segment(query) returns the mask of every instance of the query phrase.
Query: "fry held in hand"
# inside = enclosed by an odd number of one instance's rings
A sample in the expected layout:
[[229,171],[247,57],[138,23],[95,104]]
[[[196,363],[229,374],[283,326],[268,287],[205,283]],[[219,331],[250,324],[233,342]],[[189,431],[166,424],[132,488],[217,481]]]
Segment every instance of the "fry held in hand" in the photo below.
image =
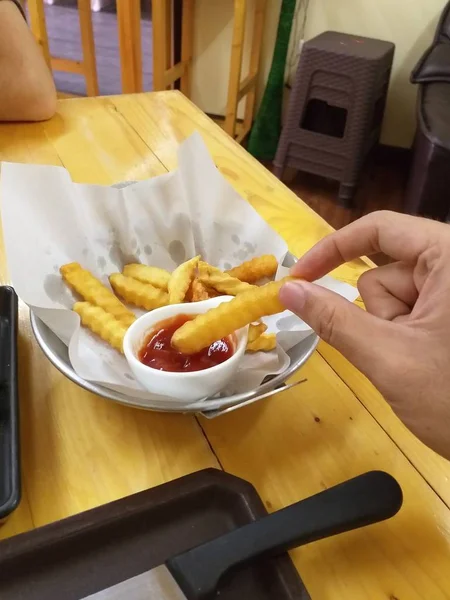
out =
[[73,306],[73,310],[80,316],[82,324],[87,327],[96,334],[113,347],[123,353],[123,340],[128,327],[115,319],[112,315],[101,308],[88,302],[78,302]]
[[135,315],[129,310],[124,305],[114,294],[88,271],[80,266],[78,263],[70,263],[60,267],[60,272],[65,282],[88,302],[101,308],[112,315],[117,320],[127,326],[131,325],[136,319]]
[[145,309],[150,310],[164,306],[168,304],[168,294],[162,290],[149,284],[145,284],[130,277],[127,277],[119,273],[111,274],[109,279],[112,287],[116,293],[122,297],[126,302]]
[[261,286],[238,295],[229,302],[225,302],[203,314],[198,315],[192,320],[186,323],[176,331],[172,339],[173,346],[178,350],[186,354],[192,354],[199,351],[212,343],[257,320],[264,316],[275,314],[285,310],[279,298],[279,291],[286,281],[291,280],[291,276],[284,279]]
[[274,276],[278,267],[278,263],[276,257],[273,255],[262,255],[245,262],[238,266],[227,271],[228,274],[244,282],[251,283],[255,283],[264,278],[269,278]]
[[247,342],[246,351],[252,352],[263,351],[270,351],[276,349],[276,334],[262,334],[254,340],[250,342],[250,341]]
[[169,304],[174,304],[181,303],[184,301],[189,288],[194,278],[200,256],[196,256],[178,266],[171,275],[168,285],[169,299]]
[[123,276],[131,277],[143,283],[150,284],[167,292],[169,281],[171,277],[170,273],[164,269],[141,264],[129,264],[124,267],[123,272]]

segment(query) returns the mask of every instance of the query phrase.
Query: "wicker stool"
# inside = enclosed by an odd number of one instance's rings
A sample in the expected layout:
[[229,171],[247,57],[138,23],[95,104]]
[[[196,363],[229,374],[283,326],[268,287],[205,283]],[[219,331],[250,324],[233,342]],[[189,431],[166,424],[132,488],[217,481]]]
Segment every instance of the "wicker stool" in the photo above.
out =
[[287,115],[274,162],[276,175],[281,178],[285,167],[291,167],[340,181],[339,199],[347,204],[352,200],[361,167],[368,152],[378,141],[383,117],[394,51],[394,43],[344,34],[330,31],[322,34],[304,44],[291,96]]

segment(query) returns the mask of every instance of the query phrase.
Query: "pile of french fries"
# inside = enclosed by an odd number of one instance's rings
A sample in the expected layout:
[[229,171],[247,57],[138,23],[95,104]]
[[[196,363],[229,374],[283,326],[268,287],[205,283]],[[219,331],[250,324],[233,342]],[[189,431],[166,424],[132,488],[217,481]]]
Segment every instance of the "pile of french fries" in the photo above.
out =
[[285,280],[258,285],[261,281],[274,276],[278,266],[275,255],[264,255],[248,261],[226,272],[210,265],[197,256],[181,264],[171,273],[161,268],[140,264],[130,264],[125,266],[122,273],[115,273],[109,276],[112,291],[104,285],[78,263],[70,263],[62,266],[59,271],[67,285],[84,300],[74,303],[73,309],[80,317],[83,324],[118,351],[123,352],[123,339],[128,328],[137,318],[118,297],[126,303],[149,311],[170,304],[199,301],[222,295],[233,295],[233,299],[194,317],[175,332],[172,341],[175,348],[186,354],[193,354],[242,327],[249,325],[247,352],[272,351],[276,346],[276,334],[265,334],[267,327],[260,321],[262,317],[280,312],[284,310],[278,298],[279,289]]

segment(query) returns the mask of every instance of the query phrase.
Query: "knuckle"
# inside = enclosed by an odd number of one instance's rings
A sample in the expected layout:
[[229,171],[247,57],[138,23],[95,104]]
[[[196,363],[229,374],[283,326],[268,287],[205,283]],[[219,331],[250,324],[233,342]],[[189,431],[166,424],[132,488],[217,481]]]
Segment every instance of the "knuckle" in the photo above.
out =
[[357,288],[361,295],[363,293],[372,287],[372,282],[374,274],[374,271],[365,271],[359,278],[357,282]]
[[419,255],[417,262],[417,266],[416,268],[419,276],[424,276],[434,270],[436,266],[442,263],[443,255],[444,254],[441,245],[438,243],[432,243]]
[[383,219],[383,220],[391,218],[392,216],[396,216],[397,212],[396,214],[395,211],[384,209],[383,210],[375,211],[373,214],[375,218]]
[[332,345],[335,338],[337,321],[337,313],[336,308],[332,305],[325,305],[319,309],[317,317],[317,321],[318,325],[316,333],[317,333],[319,337],[331,345]]

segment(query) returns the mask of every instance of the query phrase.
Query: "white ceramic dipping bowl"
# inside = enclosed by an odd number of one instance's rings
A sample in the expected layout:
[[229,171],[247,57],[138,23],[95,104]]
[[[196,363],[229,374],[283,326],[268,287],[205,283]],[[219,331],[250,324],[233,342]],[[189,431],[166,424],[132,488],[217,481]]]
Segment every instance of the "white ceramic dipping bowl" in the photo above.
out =
[[190,372],[171,372],[161,371],[145,365],[138,360],[138,353],[148,335],[156,326],[160,322],[180,314],[201,314],[220,304],[231,300],[233,296],[221,296],[203,301],[192,303],[170,305],[156,309],[138,318],[128,329],[123,342],[124,354],[135,377],[145,389],[156,394],[163,395],[177,403],[182,402],[186,404],[213,396],[228,384],[237,370],[246,348],[248,332],[248,326],[235,332],[235,347],[233,355],[222,363],[208,369]]

